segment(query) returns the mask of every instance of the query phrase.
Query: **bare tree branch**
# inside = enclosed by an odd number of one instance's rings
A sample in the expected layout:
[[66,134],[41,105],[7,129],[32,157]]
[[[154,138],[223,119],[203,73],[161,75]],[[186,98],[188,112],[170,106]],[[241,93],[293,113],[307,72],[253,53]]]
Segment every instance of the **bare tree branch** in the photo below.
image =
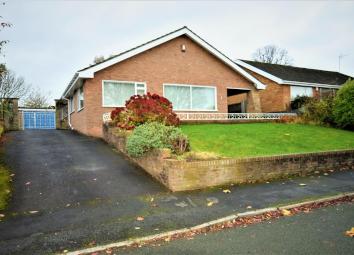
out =
[[48,95],[43,94],[39,88],[32,90],[28,97],[26,98],[24,102],[24,106],[30,108],[45,108],[49,107],[48,100]]
[[253,54],[253,58],[254,60],[259,62],[277,64],[288,65],[292,65],[293,61],[293,59],[288,55],[288,51],[285,49],[280,48],[274,45],[268,45],[263,47],[256,50]]
[[15,73],[10,70],[6,70],[6,69],[2,64],[1,67],[2,71],[0,73],[0,98],[19,98],[23,97],[27,95],[30,89],[30,86],[26,84],[23,77],[18,76],[17,77]]

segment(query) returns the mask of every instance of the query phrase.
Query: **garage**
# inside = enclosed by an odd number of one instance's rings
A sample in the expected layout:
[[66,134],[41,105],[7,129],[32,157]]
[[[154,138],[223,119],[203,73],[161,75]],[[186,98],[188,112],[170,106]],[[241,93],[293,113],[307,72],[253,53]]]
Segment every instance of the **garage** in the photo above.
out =
[[23,108],[19,110],[22,112],[22,121],[23,129],[54,129],[56,128],[55,117],[55,110],[53,109],[25,109]]

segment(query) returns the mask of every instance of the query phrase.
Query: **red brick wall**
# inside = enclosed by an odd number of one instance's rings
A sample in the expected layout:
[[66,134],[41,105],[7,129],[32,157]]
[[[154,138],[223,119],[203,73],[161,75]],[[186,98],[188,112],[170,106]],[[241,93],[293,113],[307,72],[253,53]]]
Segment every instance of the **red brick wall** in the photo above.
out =
[[265,90],[259,90],[259,94],[260,98],[262,112],[282,112],[290,110],[290,86],[286,85],[281,85],[271,80],[250,70],[244,69],[251,74],[257,79],[267,86]]
[[[84,89],[85,103],[85,109],[80,112],[72,114],[72,123],[75,129],[88,135],[102,137],[102,113],[111,112],[112,108],[102,107],[102,80],[114,80],[129,81],[146,82],[147,86],[147,91],[163,95],[163,83],[191,84],[198,85],[208,85],[217,87],[217,106],[218,112],[227,112],[227,87],[246,88],[251,89],[252,98],[249,101],[249,108],[256,112],[258,106],[252,105],[258,103],[256,90],[253,84],[227,66],[225,64],[185,36],[182,36],[168,42],[96,73],[94,78],[86,80]],[[182,53],[181,48],[182,44],[186,45],[186,51]],[[75,103],[77,99],[75,96]]]

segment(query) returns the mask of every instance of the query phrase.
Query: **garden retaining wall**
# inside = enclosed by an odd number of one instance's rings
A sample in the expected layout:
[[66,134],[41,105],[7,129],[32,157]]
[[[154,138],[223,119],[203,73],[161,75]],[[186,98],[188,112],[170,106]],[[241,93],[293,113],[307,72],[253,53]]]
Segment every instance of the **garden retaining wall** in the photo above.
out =
[[287,155],[259,157],[236,159],[227,159],[205,160],[193,161],[170,159],[169,154],[165,151],[153,151],[140,158],[132,158],[128,156],[125,150],[125,145],[126,137],[117,135],[113,133],[113,129],[105,125],[103,126],[103,136],[105,141],[112,145],[172,191],[180,191],[200,189],[208,187],[232,183],[236,184],[260,182],[297,175],[305,175],[316,171],[323,172],[334,170],[354,170],[354,150],[349,150]]

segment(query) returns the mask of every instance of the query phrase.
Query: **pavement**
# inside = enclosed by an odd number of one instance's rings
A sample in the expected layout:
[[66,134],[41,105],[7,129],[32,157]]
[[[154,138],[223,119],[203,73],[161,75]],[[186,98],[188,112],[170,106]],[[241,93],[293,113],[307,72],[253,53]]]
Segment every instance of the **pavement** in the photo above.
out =
[[160,246],[146,246],[139,248],[128,248],[128,250],[119,250],[117,253],[113,251],[112,254],[145,254],[167,254],[171,255],[178,254],[252,254],[285,254],[289,255],[308,254],[319,254],[323,255],[342,254],[344,255],[353,254],[354,244],[354,238],[348,237],[344,233],[354,227],[354,203],[333,206],[317,209],[308,213],[303,213],[288,217],[283,217],[270,221],[238,228],[226,229],[221,231],[198,235],[191,239],[181,239],[169,242],[165,242]]
[[[269,183],[211,188],[201,191],[171,193],[141,169],[128,161],[120,154],[101,140],[80,135],[72,131],[58,130],[25,130],[6,134],[5,159],[14,174],[13,193],[8,210],[2,213],[7,216],[0,222],[0,254],[45,254],[89,247],[93,245],[104,244],[196,225],[235,213],[306,200],[339,193],[354,191],[354,171],[333,172],[326,176],[318,175],[282,180]],[[231,190],[230,194],[222,193],[223,187]],[[143,221],[136,221],[138,216],[145,217]],[[209,201],[215,202],[211,207],[206,206]]]

